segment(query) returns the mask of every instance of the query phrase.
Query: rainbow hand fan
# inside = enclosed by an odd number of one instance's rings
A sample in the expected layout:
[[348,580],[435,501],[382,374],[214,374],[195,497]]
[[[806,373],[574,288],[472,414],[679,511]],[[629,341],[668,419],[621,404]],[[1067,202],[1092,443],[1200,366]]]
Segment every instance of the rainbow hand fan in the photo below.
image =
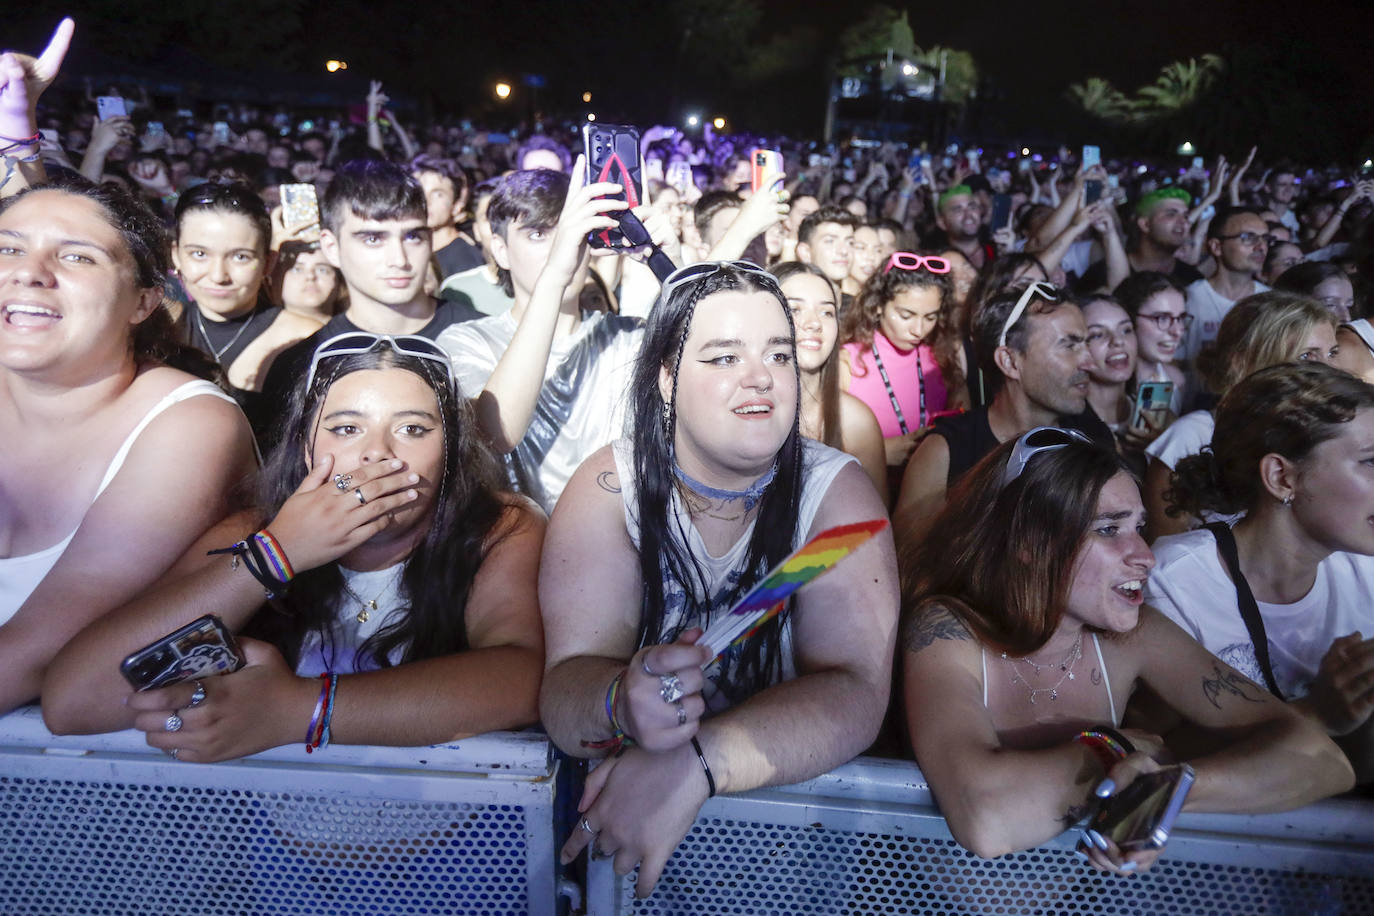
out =
[[704,669],[733,644],[744,641],[781,610],[788,597],[836,565],[858,547],[888,526],[888,520],[883,518],[833,527],[822,531],[778,565],[738,603],[726,614],[720,617],[698,640],[696,644],[710,646],[713,656]]

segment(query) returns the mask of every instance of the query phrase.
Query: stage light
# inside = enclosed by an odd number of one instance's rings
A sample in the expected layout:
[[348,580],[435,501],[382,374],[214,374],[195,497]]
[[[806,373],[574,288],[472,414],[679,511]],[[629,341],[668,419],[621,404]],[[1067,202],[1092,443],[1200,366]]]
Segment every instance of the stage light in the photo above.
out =
[[594,122],[596,119],[596,115],[593,113],[588,113],[587,118],[588,122]]
[[583,103],[589,103],[592,99],[592,93],[589,91],[583,93],[582,97]]
[[1029,148],[1023,147],[1021,151],[1021,156],[1027,156],[1031,154]]
[[511,93],[511,87],[509,84],[502,82],[498,82],[495,86],[495,94],[497,98],[503,100],[509,97]]
[[903,74],[908,77],[912,77],[918,73],[918,68],[914,65],[910,63],[905,63],[902,68]]
[[331,59],[325,62],[325,68],[328,72],[333,73],[342,70],[346,70],[348,66],[345,61]]
[[1186,140],[1179,146],[1177,151],[1179,155],[1193,155],[1195,152],[1195,146],[1189,141]]
[[696,127],[700,124],[700,119],[698,115],[692,114],[687,117],[686,122],[689,127]]
[[721,130],[725,128],[726,122],[723,117],[716,117],[712,123],[716,130]]

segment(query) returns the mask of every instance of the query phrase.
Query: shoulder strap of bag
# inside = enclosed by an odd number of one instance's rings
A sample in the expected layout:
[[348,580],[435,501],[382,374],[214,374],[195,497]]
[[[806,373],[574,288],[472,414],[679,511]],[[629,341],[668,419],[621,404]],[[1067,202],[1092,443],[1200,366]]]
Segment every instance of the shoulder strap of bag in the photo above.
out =
[[1266,632],[1255,598],[1240,568],[1237,545],[1230,527],[1224,522],[1214,522],[1204,526],[1216,539],[1221,556],[1235,584],[1239,610],[1253,645],[1257,659],[1267,687],[1271,693],[1281,701],[1286,701],[1277,684],[1272,668]]

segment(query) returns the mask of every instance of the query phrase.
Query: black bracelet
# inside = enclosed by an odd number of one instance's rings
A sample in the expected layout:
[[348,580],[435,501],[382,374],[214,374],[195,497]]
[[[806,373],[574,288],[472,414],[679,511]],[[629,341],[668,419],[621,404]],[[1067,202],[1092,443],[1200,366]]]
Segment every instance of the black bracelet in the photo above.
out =
[[694,736],[691,739],[691,743],[697,755],[703,769],[708,786],[708,798],[713,797],[717,794],[715,781],[712,772],[706,759],[698,738]]
[[265,564],[259,549],[251,537],[227,547],[208,551],[206,556],[228,554],[233,557],[233,565],[235,569],[240,560],[248,571],[264,589],[269,600],[275,599],[285,592],[285,584],[271,576],[265,570]]

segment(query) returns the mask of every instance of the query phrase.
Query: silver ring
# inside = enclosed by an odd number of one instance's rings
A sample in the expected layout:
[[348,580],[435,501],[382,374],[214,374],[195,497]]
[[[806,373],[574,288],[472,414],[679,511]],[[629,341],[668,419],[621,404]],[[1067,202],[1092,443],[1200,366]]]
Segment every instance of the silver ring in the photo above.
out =
[[348,490],[352,479],[352,475],[344,474],[339,474],[334,476],[334,481],[336,488],[342,492]]
[[179,748],[171,748],[167,753],[169,757],[175,761],[179,759]]
[[353,490],[354,493],[357,498],[359,505],[363,505],[366,503],[366,499],[364,495],[361,491],[360,487]]
[[197,679],[195,682],[195,689],[188,704],[188,708],[195,708],[202,704],[207,698],[206,692],[203,683]]
[[661,684],[660,695],[664,702],[671,704],[681,699],[685,694],[679,678],[673,672],[665,675],[659,675]]
[[684,706],[680,699],[673,702],[676,709],[678,725],[681,726],[686,724],[687,720],[687,714]]
[[585,816],[581,818],[579,826],[584,831],[595,836],[599,833],[593,828]]
[[165,720],[164,726],[164,730],[168,732],[176,732],[182,729],[183,725],[183,719],[175,712]]

